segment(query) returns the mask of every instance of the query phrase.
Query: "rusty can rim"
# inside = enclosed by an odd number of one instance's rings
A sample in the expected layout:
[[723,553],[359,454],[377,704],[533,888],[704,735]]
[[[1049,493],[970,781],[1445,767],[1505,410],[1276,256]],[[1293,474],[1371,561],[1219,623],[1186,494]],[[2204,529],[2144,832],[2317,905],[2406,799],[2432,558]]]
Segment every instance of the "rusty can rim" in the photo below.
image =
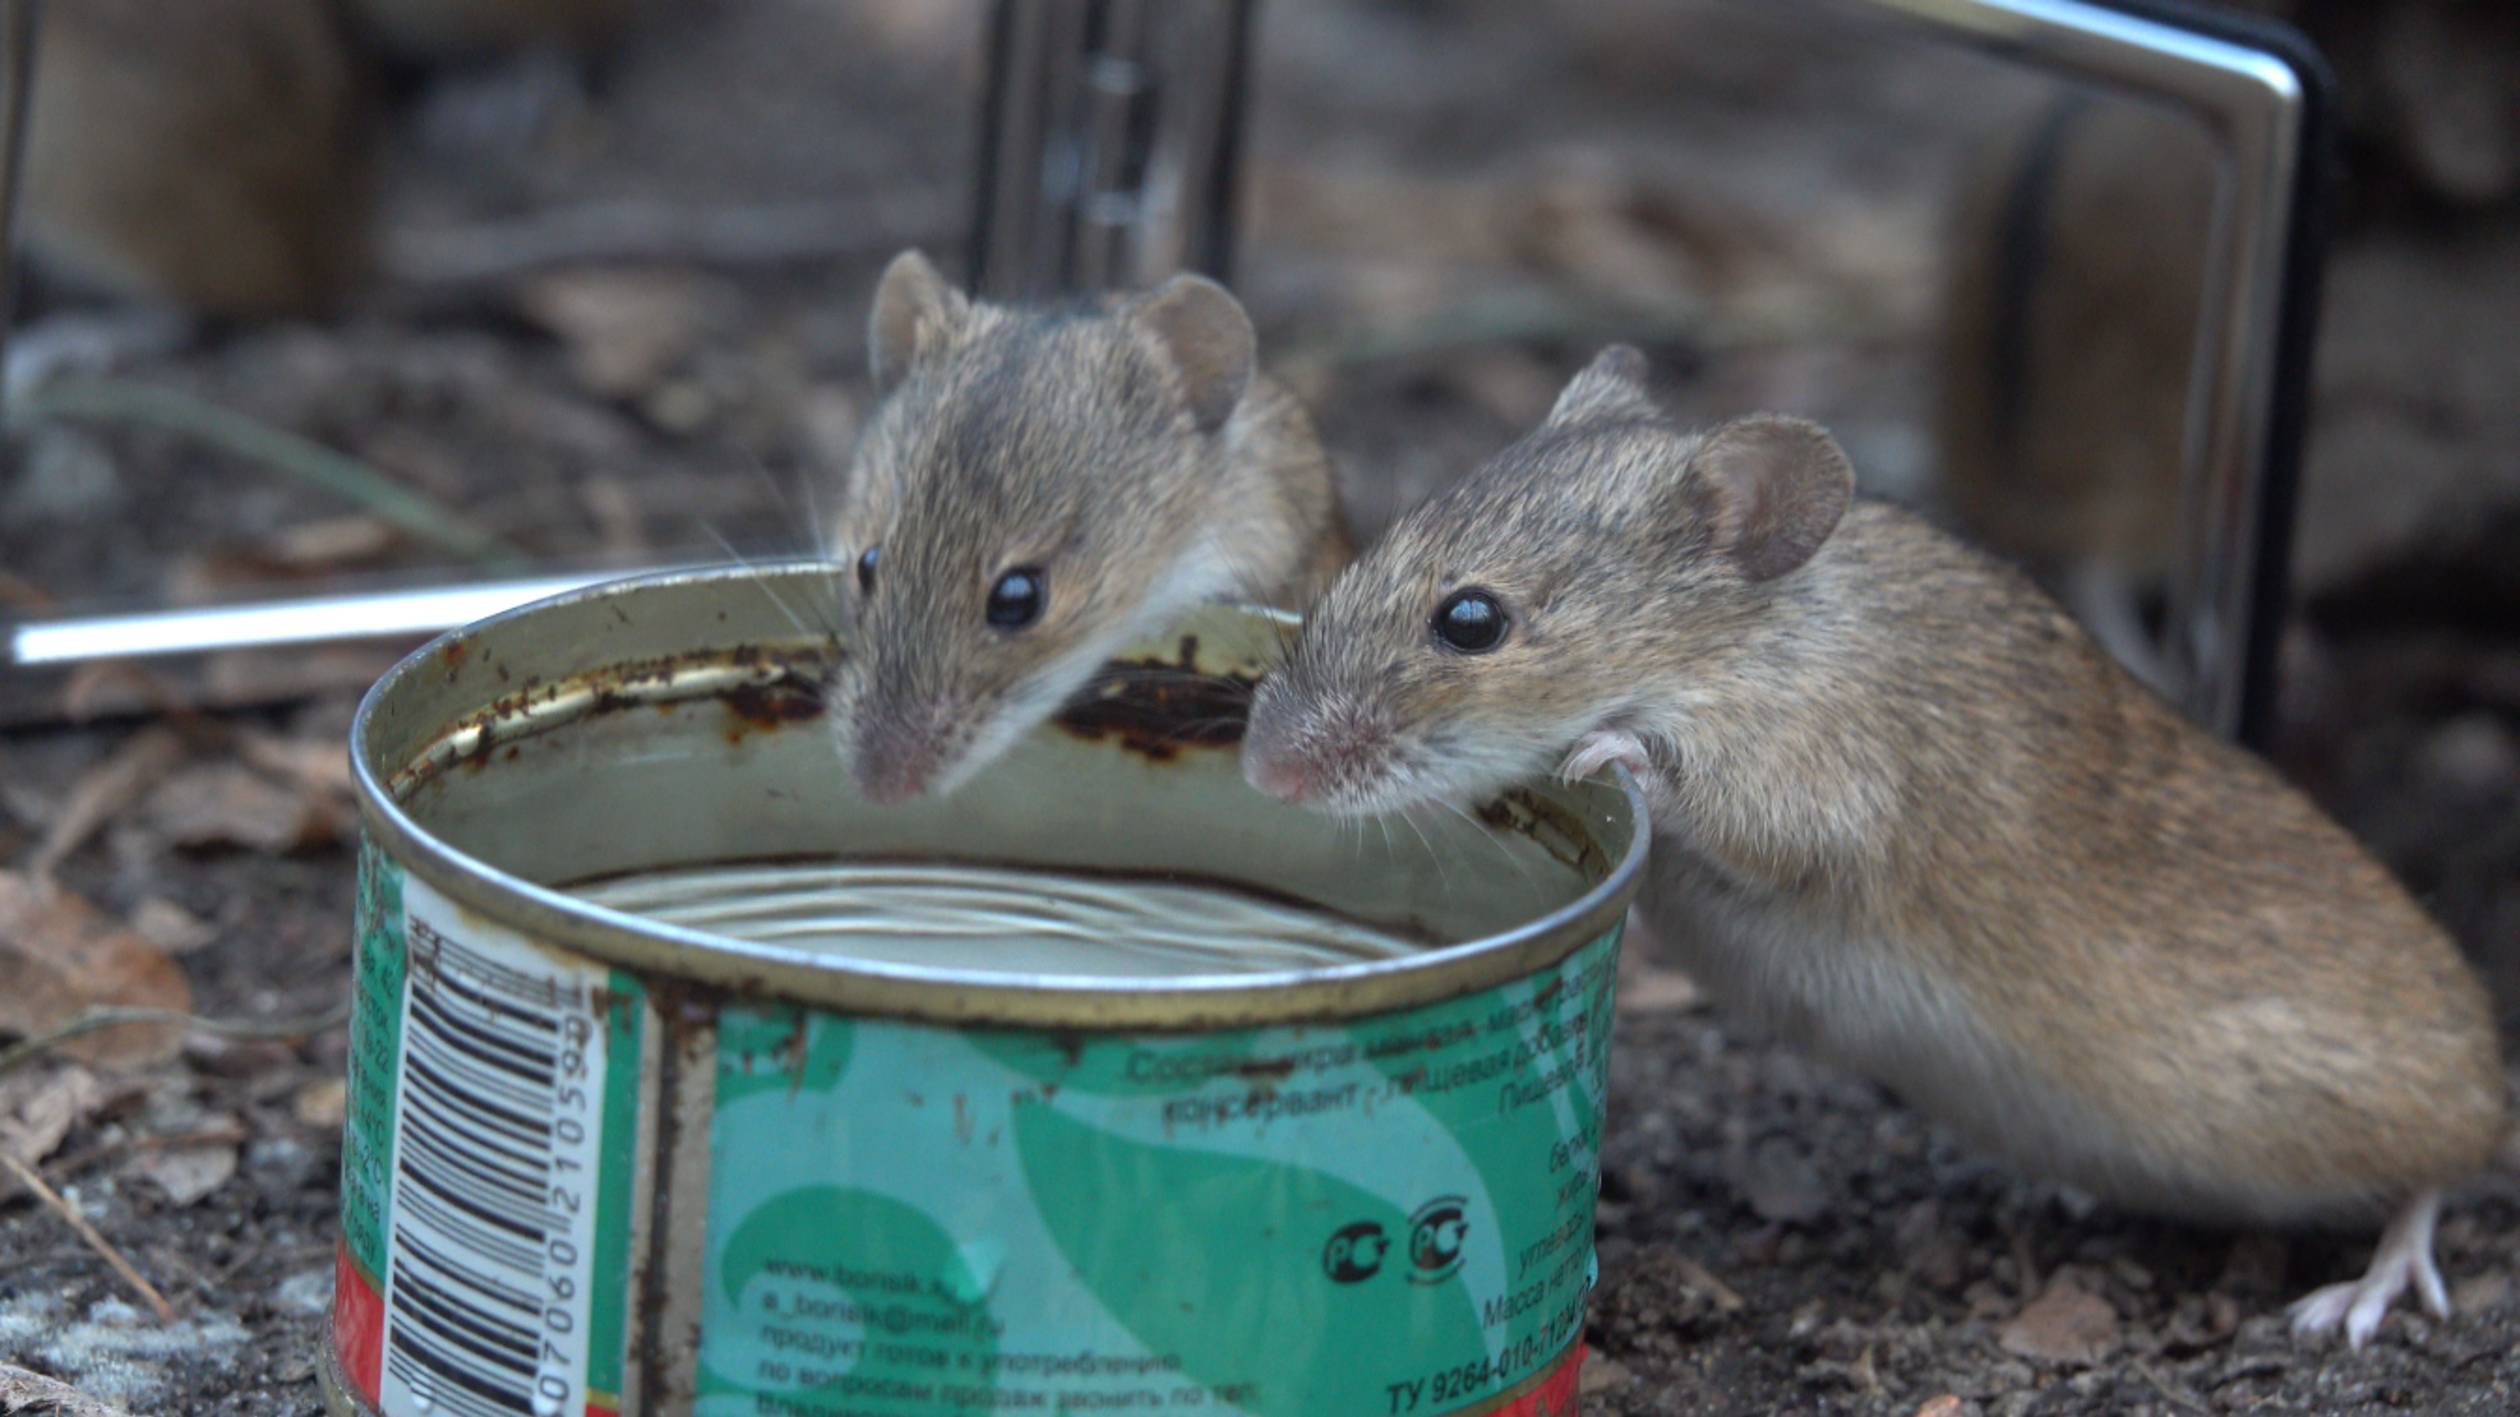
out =
[[[616,911],[523,879],[438,839],[402,809],[372,761],[368,742],[387,706],[431,664],[475,640],[568,607],[783,573],[832,574],[820,561],[660,572],[582,587],[518,607],[439,636],[395,664],[363,697],[350,728],[348,747],[363,827],[379,850],[452,900],[539,941],[642,974],[842,1011],[944,1024],[1098,1030],[1198,1031],[1360,1017],[1438,1001],[1530,975],[1604,934],[1623,917],[1648,853],[1651,827],[1642,791],[1625,768],[1611,767],[1603,779],[1624,799],[1631,826],[1625,850],[1607,874],[1566,904],[1505,931],[1393,959],[1296,971],[1172,977],[1150,982],[948,969],[850,960],[813,950],[724,937]],[[1249,605],[1241,608],[1295,623],[1286,612]]]

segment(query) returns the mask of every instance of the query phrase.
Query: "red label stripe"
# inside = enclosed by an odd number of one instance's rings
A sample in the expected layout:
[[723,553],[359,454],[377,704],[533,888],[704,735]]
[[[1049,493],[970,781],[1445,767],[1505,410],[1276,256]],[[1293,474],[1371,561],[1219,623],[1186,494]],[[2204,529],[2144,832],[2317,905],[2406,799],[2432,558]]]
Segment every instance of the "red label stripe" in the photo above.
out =
[[384,1298],[351,1261],[345,1241],[336,1244],[336,1281],[332,1317],[332,1334],[338,1359],[356,1395],[372,1406],[379,1402],[384,1318]]

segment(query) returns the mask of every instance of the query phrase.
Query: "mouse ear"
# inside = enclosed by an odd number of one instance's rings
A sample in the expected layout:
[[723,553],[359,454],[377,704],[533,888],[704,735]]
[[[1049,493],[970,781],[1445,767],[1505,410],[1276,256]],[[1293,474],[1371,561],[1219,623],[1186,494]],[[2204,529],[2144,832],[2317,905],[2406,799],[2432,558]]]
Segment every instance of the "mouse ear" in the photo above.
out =
[[1851,464],[1831,435],[1815,423],[1787,417],[1756,416],[1725,423],[1706,435],[1691,455],[1684,484],[1714,529],[1717,551],[1731,558],[1750,582],[1768,581],[1801,566],[1818,550],[1850,506],[1855,481]]
[[893,259],[882,274],[874,297],[869,326],[869,365],[878,394],[887,394],[900,384],[918,358],[945,349],[958,337],[971,309],[968,299],[951,285],[922,252],[907,248]]
[[1614,344],[1605,348],[1565,387],[1545,421],[1543,426],[1561,427],[1599,420],[1654,417],[1658,412],[1646,388],[1647,362],[1642,352],[1630,344]]
[[1246,393],[1256,368],[1256,334],[1242,306],[1225,288],[1210,279],[1192,274],[1174,275],[1138,303],[1134,316],[1160,338],[1182,380],[1194,420],[1202,431],[1213,432],[1227,421]]

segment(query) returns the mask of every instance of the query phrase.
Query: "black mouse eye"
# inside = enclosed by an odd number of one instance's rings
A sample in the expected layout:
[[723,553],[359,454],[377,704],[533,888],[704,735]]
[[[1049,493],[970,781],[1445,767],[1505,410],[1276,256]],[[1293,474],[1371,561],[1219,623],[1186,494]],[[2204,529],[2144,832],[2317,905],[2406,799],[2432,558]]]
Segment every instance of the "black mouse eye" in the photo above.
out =
[[1046,601],[1046,575],[1040,568],[1025,567],[1009,571],[1000,576],[991,589],[986,610],[988,623],[1001,629],[1014,630],[1026,628],[1039,619]]
[[880,558],[880,546],[868,546],[856,560],[856,578],[862,592],[871,594]]
[[1504,609],[1488,591],[1473,588],[1455,592],[1438,606],[1431,623],[1432,633],[1443,647],[1465,654],[1484,653],[1497,647],[1507,637],[1508,621]]

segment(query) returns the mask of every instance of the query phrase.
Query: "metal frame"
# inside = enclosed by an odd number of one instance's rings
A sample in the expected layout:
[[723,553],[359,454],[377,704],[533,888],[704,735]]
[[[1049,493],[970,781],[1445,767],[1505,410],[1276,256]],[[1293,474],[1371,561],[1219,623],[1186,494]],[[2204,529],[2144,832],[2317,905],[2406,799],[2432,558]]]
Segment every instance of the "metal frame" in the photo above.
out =
[[[2220,147],[2223,169],[2191,395],[2185,570],[2171,589],[2172,661],[2190,686],[2184,707],[2207,726],[2261,744],[2269,722],[2317,292],[2331,83],[2315,50],[2286,26],[2165,0],[1807,0],[1818,7],[1896,20],[1932,35],[2163,103],[2196,118]],[[1253,0],[995,0],[971,262],[975,289],[1026,295],[1138,282],[1179,267],[1229,273]],[[620,572],[0,625],[0,667],[424,633]],[[9,0],[12,92],[0,141],[0,207],[6,207],[22,146],[36,0]],[[7,212],[0,209],[0,242],[14,248]]]

